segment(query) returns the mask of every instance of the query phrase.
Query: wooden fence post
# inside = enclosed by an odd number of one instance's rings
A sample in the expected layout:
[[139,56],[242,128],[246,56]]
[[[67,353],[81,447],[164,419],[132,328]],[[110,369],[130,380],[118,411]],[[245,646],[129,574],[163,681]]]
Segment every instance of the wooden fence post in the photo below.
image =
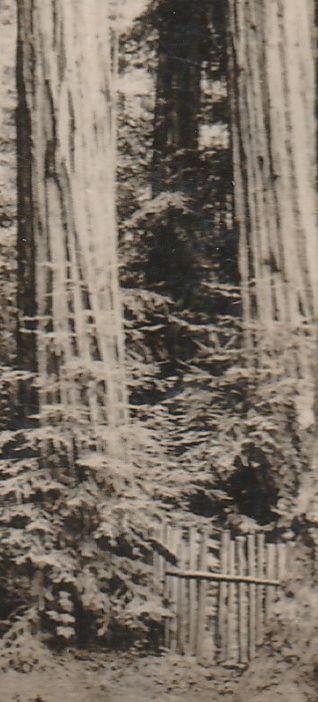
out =
[[[249,587],[249,657],[252,658],[255,656],[256,650],[256,584],[250,584]],[[248,565],[249,575],[255,577],[256,573],[255,564],[255,534],[249,534],[247,538],[248,560]]]
[[[200,580],[198,588],[198,610],[197,633],[196,653],[199,659],[202,657],[204,640],[205,627],[206,591],[206,580]],[[207,541],[205,532],[201,532],[201,537],[199,559],[199,567],[201,571],[206,571],[207,567]]]
[[[264,635],[264,590],[263,586],[259,585],[257,586],[256,601],[256,645],[258,646],[263,643]],[[264,554],[265,538],[264,534],[257,534],[257,575],[261,580],[264,576]]]
[[[196,580],[192,579],[189,584],[189,606],[190,610],[189,613],[190,617],[189,628],[189,646],[191,655],[196,655],[196,632],[197,610],[198,606],[197,587]],[[190,570],[196,570],[198,566],[197,547],[197,532],[192,526],[189,531],[189,564]]]
[[[185,653],[186,643],[186,623],[185,619],[186,609],[186,584],[184,578],[179,578],[177,582],[177,644],[179,653]],[[178,563],[181,570],[185,569],[186,565],[185,544],[183,538],[182,530],[179,531],[178,547],[179,551],[178,558]]]
[[[266,550],[267,557],[266,570],[268,579],[275,579],[276,575],[276,544],[268,543]],[[268,623],[270,617],[275,596],[275,591],[273,587],[267,587],[266,590],[265,607],[265,611],[266,623]]]
[[[171,622],[170,629],[170,649],[172,653],[175,653],[177,649],[177,629],[178,625],[177,614],[177,607],[178,585],[176,578],[172,577],[171,580],[171,590],[170,588],[172,605],[174,616]],[[174,552],[177,558],[177,562],[179,566],[179,533],[178,529],[174,527],[171,538],[171,545]]]
[[[238,612],[239,620],[239,661],[245,664],[248,660],[248,637],[247,616],[248,612],[247,597],[247,592],[248,586],[244,583],[240,583],[239,588],[239,614]],[[240,536],[236,539],[237,543],[237,547],[239,570],[239,575],[243,576],[246,575],[247,570],[246,568],[247,564],[246,555],[246,537]]]
[[[219,588],[219,608],[218,617],[219,621],[218,623],[220,646],[220,660],[225,662],[227,654],[227,608],[228,586],[227,582],[221,582]],[[228,557],[229,551],[230,531],[223,531],[221,539],[221,544],[220,563],[221,573],[228,574]]]
[[[236,620],[237,619],[236,614],[237,614],[235,605],[236,603],[236,583],[230,582],[228,588],[227,620],[227,653],[226,657],[228,662],[232,662],[236,661],[237,649]],[[230,538],[228,546],[228,571],[230,575],[235,575],[235,542]]]
[[278,564],[277,562],[278,568],[278,579],[281,581],[285,580],[287,567],[286,562],[286,545],[285,543],[281,543],[277,545],[278,551]]
[[[156,540],[171,553],[175,554],[177,568],[169,567],[164,551],[154,551],[153,562],[154,589],[171,609],[172,616],[165,619],[164,640],[166,648],[182,654],[195,655],[199,660],[207,651],[206,644],[208,605],[214,618],[214,602],[216,602],[216,615],[215,619],[219,660],[233,664],[239,662],[244,664],[255,656],[257,647],[264,642],[264,623],[268,621],[277,590],[286,573],[286,544],[266,544],[264,534],[241,536],[231,539],[230,531],[224,531],[221,536],[220,563],[221,573],[208,570],[212,563],[208,562],[208,537],[204,530],[199,533],[192,527],[186,531],[163,521],[155,530]],[[215,583],[216,595],[211,588],[207,598],[208,582]],[[212,638],[209,653],[213,651]]]

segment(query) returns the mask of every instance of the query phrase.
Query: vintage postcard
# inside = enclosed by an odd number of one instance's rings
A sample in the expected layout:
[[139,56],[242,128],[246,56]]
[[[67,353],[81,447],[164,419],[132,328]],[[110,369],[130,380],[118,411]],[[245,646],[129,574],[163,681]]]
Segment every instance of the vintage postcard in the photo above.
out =
[[317,123],[317,1],[309,0],[0,0],[0,702],[316,702],[318,697],[318,635],[317,612],[318,562],[318,334]]

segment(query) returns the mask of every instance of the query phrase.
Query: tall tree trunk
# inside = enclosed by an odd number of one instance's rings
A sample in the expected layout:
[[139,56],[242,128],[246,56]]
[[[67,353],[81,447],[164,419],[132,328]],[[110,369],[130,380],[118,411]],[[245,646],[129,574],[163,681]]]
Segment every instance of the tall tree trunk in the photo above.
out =
[[204,41],[206,8],[192,1],[186,3],[182,0],[161,0],[156,15],[156,23],[158,27],[158,62],[156,82],[156,94],[154,119],[152,187],[153,197],[169,192],[181,192],[185,197],[190,199],[190,210],[187,216],[182,216],[179,211],[175,214],[172,206],[165,222],[156,228],[153,249],[150,255],[148,270],[148,283],[163,283],[170,294],[180,299],[187,297],[186,290],[191,287],[190,279],[195,277],[195,259],[198,246],[198,222],[194,220],[197,195],[199,133],[201,90],[201,77],[203,57],[202,45]]
[[[0,363],[7,366],[12,362],[16,354],[14,333],[15,317],[13,310],[12,299],[15,293],[16,269],[16,262],[12,256],[16,238],[16,211],[17,207],[15,183],[16,179],[16,137],[13,119],[16,106],[14,62],[14,56],[16,36],[15,25],[15,10],[13,2],[2,2],[1,7],[0,42],[1,46],[0,79],[0,213],[0,332],[1,339],[0,356]],[[8,410],[4,411],[2,406],[1,427],[8,417]],[[10,397],[10,405],[12,410],[12,397]],[[4,394],[2,391],[2,402]]]
[[38,372],[40,414],[60,408],[70,425],[77,426],[77,441],[81,444],[81,419],[89,426],[90,439],[96,446],[118,454],[120,444],[119,435],[127,420],[122,323],[118,284],[114,182],[114,119],[110,47],[107,12],[109,4],[98,0],[18,0],[18,35],[17,80],[19,103],[17,118],[18,138],[19,233],[18,240],[19,289],[18,294],[19,318],[19,356],[21,368]]
[[229,47],[236,218],[240,234],[240,267],[247,343],[251,354],[254,346],[259,364],[268,364],[271,352],[279,352],[282,369],[294,377],[303,379],[300,393],[307,396],[307,420],[312,411],[314,328],[317,321],[317,277],[318,243],[317,230],[315,107],[314,2],[309,0],[229,0]]
[[185,191],[193,195],[195,172],[197,164],[199,137],[199,118],[201,91],[202,49],[205,11],[191,1],[186,3],[180,1],[162,0],[159,12],[158,62],[154,124],[153,191],[154,195],[170,188]]

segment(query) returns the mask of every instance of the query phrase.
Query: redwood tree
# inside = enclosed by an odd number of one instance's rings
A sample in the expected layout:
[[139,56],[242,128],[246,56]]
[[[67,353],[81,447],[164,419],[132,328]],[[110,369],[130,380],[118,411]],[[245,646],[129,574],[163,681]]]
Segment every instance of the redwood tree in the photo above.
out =
[[[17,94],[18,222],[18,363],[24,373],[23,422],[19,431],[8,433],[7,462],[2,462],[1,489],[8,508],[1,515],[1,568],[8,582],[8,599],[24,606],[27,620],[47,629],[61,641],[85,641],[90,637],[104,637],[118,615],[133,596],[120,578],[127,578],[130,564],[122,574],[121,549],[131,554],[133,537],[128,524],[136,516],[136,495],[127,459],[127,418],[122,321],[118,279],[115,203],[115,97],[108,10],[108,2],[77,0],[18,0]],[[119,501],[125,492],[125,524]]]
[[[18,43],[17,66],[18,108],[18,182],[19,204],[18,259],[18,297],[19,319],[18,354],[21,368],[38,374],[40,416],[52,410],[62,414],[77,446],[83,445],[83,425],[88,426],[89,444],[117,455],[123,455],[123,429],[127,420],[122,323],[118,284],[114,182],[115,161],[114,139],[115,122],[113,84],[108,18],[108,2],[77,0],[18,0]],[[30,393],[24,396],[27,411],[33,410]]]
[[[315,12],[315,3],[311,0],[229,0],[229,82],[232,112],[232,134],[235,188],[235,215],[240,235],[240,265],[247,358],[254,361],[259,382],[272,384],[271,397],[279,417],[283,417],[285,431],[278,440],[282,446],[289,435],[289,443],[304,459],[305,474],[297,476],[301,486],[296,511],[314,515],[310,503],[315,491],[317,455],[317,410],[314,397],[317,392],[317,284],[318,236],[317,232],[316,157]],[[291,463],[288,459],[285,470],[290,482],[295,479],[291,471]],[[307,469],[312,461],[313,472]],[[289,392],[288,408],[285,400]],[[312,457],[309,449],[313,445]]]
[[164,284],[169,294],[184,299],[192,296],[193,291],[188,281],[192,279],[192,287],[196,276],[198,241],[198,219],[195,213],[197,201],[199,154],[199,134],[201,95],[201,78],[207,30],[207,10],[205,2],[198,5],[191,1],[186,3],[182,1],[160,0],[155,6],[153,21],[158,33],[157,50],[156,90],[154,116],[152,179],[152,193],[154,198],[167,193],[180,193],[182,198],[187,200],[187,215],[176,201],[176,207],[171,207],[167,217],[167,222],[159,223],[154,232],[154,242],[153,249],[150,253],[147,269],[147,277],[150,284]]
[[259,367],[269,367],[271,358],[275,357],[283,372],[295,379],[298,399],[298,417],[302,426],[309,426],[312,421],[313,383],[313,355],[317,317],[317,263],[318,245],[316,212],[315,65],[314,34],[314,0],[229,0],[229,78],[232,115],[232,132],[235,190],[235,213],[240,235],[240,266],[246,339],[250,360],[255,350]]

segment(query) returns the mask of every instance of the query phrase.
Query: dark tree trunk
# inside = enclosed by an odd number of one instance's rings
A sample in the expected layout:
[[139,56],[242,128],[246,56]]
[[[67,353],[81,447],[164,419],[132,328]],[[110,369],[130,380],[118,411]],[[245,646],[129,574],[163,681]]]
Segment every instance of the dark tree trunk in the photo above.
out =
[[178,0],[176,2],[166,1],[162,3],[159,20],[158,62],[154,127],[153,196],[167,189],[181,190],[193,197],[197,176],[201,87],[202,55],[202,43],[205,29],[204,24],[205,11],[192,1],[186,3]]
[[180,300],[182,304],[191,305],[197,271],[197,255],[200,244],[199,227],[197,216],[197,200],[199,161],[199,137],[201,86],[201,77],[203,58],[202,44],[206,33],[206,6],[192,2],[164,0],[160,5],[158,17],[159,36],[158,43],[158,60],[153,145],[154,149],[152,190],[154,197],[167,193],[180,193],[186,202],[187,212],[181,213],[178,204],[169,205],[165,218],[154,230],[154,241],[147,268],[147,277],[150,284],[162,284],[168,293]]
[[[18,318],[17,343],[17,357],[18,367],[23,371],[33,374],[37,371],[36,334],[35,261],[35,247],[33,221],[32,168],[32,126],[30,110],[27,98],[27,93],[32,88],[27,83],[25,66],[32,61],[30,45],[24,39],[32,32],[31,19],[31,13],[18,11],[17,61],[17,98],[18,102],[16,114],[17,134],[17,194],[18,218],[17,241],[17,265],[18,283],[17,296]],[[31,414],[36,408],[36,395],[32,388],[32,383],[28,380],[20,384],[19,409],[22,417],[24,413]]]

